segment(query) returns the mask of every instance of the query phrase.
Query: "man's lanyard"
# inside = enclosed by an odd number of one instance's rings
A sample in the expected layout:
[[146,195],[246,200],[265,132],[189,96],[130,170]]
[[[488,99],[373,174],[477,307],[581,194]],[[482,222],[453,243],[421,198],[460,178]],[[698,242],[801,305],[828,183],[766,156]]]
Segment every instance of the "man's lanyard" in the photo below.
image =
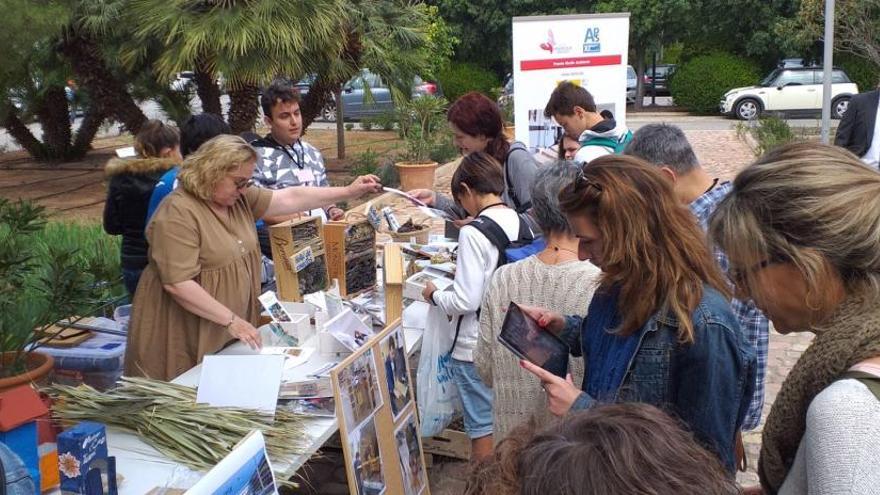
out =
[[[290,147],[296,155],[296,158],[289,152],[286,146],[278,142],[271,135],[267,137],[280,147],[281,151],[287,155],[290,159],[300,170],[304,170],[304,152],[302,143],[300,139],[297,139]],[[297,143],[300,145],[298,150],[295,148]],[[293,167],[291,166],[291,172],[293,172]]]

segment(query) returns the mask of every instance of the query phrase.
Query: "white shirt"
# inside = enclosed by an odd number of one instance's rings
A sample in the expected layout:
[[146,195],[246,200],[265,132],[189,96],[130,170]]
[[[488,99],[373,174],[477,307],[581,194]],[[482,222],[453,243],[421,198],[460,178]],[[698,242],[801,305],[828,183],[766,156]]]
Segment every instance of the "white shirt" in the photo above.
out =
[[[487,291],[493,274],[497,266],[499,253],[490,240],[474,227],[466,226],[460,230],[459,239],[458,258],[455,277],[453,285],[443,291],[436,291],[433,295],[433,299],[439,309],[448,315],[453,316],[453,333],[459,316],[463,316],[458,338],[452,357],[461,361],[473,362],[473,353],[479,333],[479,323],[475,312],[481,307],[483,296]],[[500,225],[511,241],[518,239],[520,220],[516,212],[509,208],[491,208],[481,213]]]
[[[877,168],[880,163],[880,127],[875,120],[874,126],[873,137],[869,148],[861,158],[864,163],[870,167]],[[878,101],[878,115],[880,115],[880,101]]]

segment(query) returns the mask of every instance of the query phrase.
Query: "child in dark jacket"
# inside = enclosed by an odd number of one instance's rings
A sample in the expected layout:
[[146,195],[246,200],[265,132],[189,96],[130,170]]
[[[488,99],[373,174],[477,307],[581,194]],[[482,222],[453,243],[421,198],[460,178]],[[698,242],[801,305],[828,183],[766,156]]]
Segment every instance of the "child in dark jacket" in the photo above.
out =
[[135,148],[139,157],[131,159],[112,158],[105,167],[105,173],[109,181],[107,198],[104,209],[103,222],[105,231],[112,235],[122,235],[121,254],[121,264],[124,283],[129,294],[133,297],[141,273],[147,264],[148,245],[144,235],[147,207],[156,182],[167,171],[182,161],[180,150],[180,136],[177,129],[158,120],[149,120],[135,137]]

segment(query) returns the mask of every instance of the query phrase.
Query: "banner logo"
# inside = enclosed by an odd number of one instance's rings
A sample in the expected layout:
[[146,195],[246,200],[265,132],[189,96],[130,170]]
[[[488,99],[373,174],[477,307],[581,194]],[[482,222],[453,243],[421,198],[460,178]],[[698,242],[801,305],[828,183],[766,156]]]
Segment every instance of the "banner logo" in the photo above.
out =
[[599,30],[598,26],[593,28],[588,28],[585,35],[584,39],[583,48],[583,53],[596,53],[600,52],[601,48],[600,38],[599,34]]

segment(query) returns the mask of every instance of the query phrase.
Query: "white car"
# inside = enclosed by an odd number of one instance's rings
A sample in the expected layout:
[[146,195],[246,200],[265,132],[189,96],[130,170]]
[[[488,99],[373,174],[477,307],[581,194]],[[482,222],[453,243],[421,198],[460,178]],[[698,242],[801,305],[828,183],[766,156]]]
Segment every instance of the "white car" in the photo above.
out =
[[[815,114],[821,112],[823,96],[823,70],[817,67],[802,67],[800,68],[779,68],[770,73],[759,85],[732,89],[725,94],[720,103],[721,114],[730,115],[742,120],[756,119],[764,112],[783,112],[787,114]],[[858,87],[850,79],[843,70],[835,68],[832,73],[832,95],[831,110],[833,118],[840,119],[846,111],[851,97],[858,94]]]

